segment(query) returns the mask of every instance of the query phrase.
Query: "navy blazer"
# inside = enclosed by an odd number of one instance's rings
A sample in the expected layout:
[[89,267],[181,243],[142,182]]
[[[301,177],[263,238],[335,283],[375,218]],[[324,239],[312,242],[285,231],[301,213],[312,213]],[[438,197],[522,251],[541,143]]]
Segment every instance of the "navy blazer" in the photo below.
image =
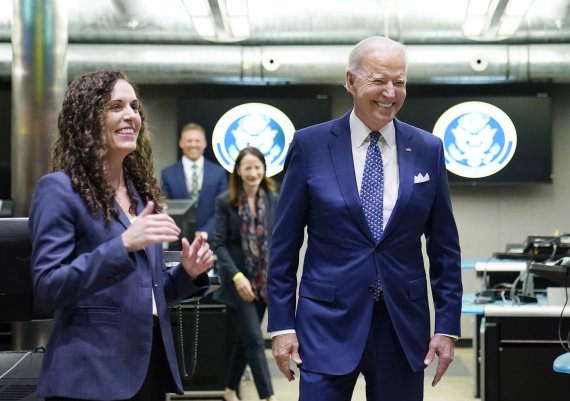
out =
[[[250,277],[251,272],[247,271],[245,264],[245,257],[241,242],[241,237],[239,228],[240,224],[240,220],[237,209],[230,204],[227,190],[216,198],[216,212],[214,236],[212,238],[211,244],[217,259],[216,264],[222,284],[220,288],[213,293],[213,298],[216,300],[234,308],[238,308],[240,302],[244,302],[237,292],[233,280],[233,276],[237,273],[241,271],[246,277]],[[278,195],[276,192],[268,192],[265,203],[267,220],[267,238],[269,245],[271,242],[271,234]]]
[[[204,173],[202,186],[196,210],[196,229],[200,231],[206,231],[210,239],[213,234],[214,228],[214,204],[217,196],[228,189],[228,183],[227,172],[220,166],[204,158]],[[167,199],[189,199],[189,192],[186,183],[182,161],[180,159],[178,162],[162,170],[161,175],[161,183],[163,191]]]
[[[428,284],[432,291],[435,309],[435,332],[459,336],[462,292],[458,234],[453,215],[441,140],[427,132],[395,120],[396,138],[399,172],[399,191],[397,201],[380,242],[375,242],[368,227],[358,192],[354,169],[349,124],[350,112],[341,118],[303,129],[295,134],[286,159],[286,171],[276,212],[268,277],[269,331],[296,329],[304,369],[325,374],[347,374],[355,369],[362,356],[368,336],[374,303],[374,285],[377,274],[380,278],[386,305],[405,354],[414,372],[422,370],[430,339],[430,315],[428,297]],[[299,262],[299,251],[304,240],[305,226],[308,232],[308,240],[299,287],[299,298],[296,304],[297,271]],[[421,242],[422,234],[426,237],[430,281],[426,281]]]
[[[102,212],[92,214],[78,194],[73,190],[68,174],[62,171],[43,176],[37,185],[32,201],[29,221],[32,243],[32,273],[35,292],[38,301],[55,310],[53,328],[46,349],[37,389],[37,396],[42,398],[56,396],[74,398],[115,400],[131,398],[140,388],[145,378],[150,358],[153,326],[151,289],[154,294],[166,356],[173,380],[167,391],[183,393],[174,347],[168,307],[189,295],[203,295],[210,283],[206,273],[192,281],[180,264],[167,270],[163,261],[162,245],[158,244],[137,252],[127,253],[120,236],[131,223],[117,204],[121,217],[105,226]],[[142,212],[144,206],[140,200],[136,213]]]

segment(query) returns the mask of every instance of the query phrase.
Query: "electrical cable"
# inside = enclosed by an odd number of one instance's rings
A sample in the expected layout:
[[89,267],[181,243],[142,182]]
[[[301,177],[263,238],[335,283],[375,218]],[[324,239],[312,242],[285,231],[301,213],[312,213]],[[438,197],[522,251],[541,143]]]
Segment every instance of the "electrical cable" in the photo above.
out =
[[33,351],[27,351],[23,356],[6,371],[1,375],[0,374],[0,379],[2,379],[7,375],[21,363],[25,358],[33,353]]
[[487,287],[488,265],[489,262],[494,259],[494,256],[490,256],[484,263],[484,267],[482,279],[481,283],[480,292],[486,291]]
[[562,347],[566,352],[570,352],[570,328],[566,337],[566,341],[563,340],[562,335],[562,325],[564,313],[565,308],[568,304],[569,299],[568,286],[570,283],[569,276],[570,278],[570,268],[566,268],[566,272],[564,285],[565,289],[565,294],[566,296],[564,305],[563,305],[559,319],[558,328],[558,335],[560,343]]

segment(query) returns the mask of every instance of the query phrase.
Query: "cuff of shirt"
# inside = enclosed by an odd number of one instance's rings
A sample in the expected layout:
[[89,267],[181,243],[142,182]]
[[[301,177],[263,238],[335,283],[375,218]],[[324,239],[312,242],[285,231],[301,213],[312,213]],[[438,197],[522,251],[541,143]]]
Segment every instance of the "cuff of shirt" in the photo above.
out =
[[293,329],[287,329],[285,330],[281,330],[273,332],[270,333],[271,337],[272,338],[274,338],[276,336],[284,334],[290,334],[295,333],[297,332]]
[[245,277],[243,273],[242,272],[238,272],[232,277],[232,281],[235,282],[242,277]]
[[458,336],[454,335],[447,334],[443,333],[436,333],[434,334],[439,334],[444,336],[449,337],[455,340],[458,340],[459,338]]

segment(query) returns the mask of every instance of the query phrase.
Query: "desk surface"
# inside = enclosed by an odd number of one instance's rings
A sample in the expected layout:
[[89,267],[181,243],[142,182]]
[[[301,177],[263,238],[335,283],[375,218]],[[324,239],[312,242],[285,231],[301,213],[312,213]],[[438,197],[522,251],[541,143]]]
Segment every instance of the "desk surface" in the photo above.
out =
[[513,260],[506,260],[493,260],[478,262],[475,265],[475,271],[478,272],[519,272],[527,270],[527,261]]
[[461,268],[464,270],[474,270],[475,268],[476,263],[480,262],[484,262],[489,258],[462,258],[461,261]]
[[[475,314],[489,316],[535,317],[558,317],[562,314],[562,305],[548,305],[545,294],[537,294],[537,304],[528,304],[516,305],[509,301],[498,300],[491,304],[474,304],[475,297],[475,293],[464,293],[462,300],[462,314]],[[564,309],[563,317],[570,317],[570,305]]]
[[488,305],[485,305],[483,315],[489,317],[560,317],[562,312],[564,317],[570,317],[570,307],[566,307],[563,312],[563,306],[559,305],[532,304],[518,305],[499,305],[492,304]]

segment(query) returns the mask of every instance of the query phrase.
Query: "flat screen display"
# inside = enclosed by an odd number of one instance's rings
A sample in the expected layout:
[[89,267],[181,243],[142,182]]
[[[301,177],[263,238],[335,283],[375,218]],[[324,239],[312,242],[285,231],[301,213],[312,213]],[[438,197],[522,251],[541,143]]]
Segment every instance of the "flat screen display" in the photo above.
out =
[[[282,169],[286,153],[294,132],[299,129],[331,119],[329,96],[316,96],[294,95],[286,97],[239,96],[220,98],[196,98],[179,100],[178,137],[183,126],[190,122],[196,122],[203,126],[206,131],[208,145],[203,156],[212,161],[216,161],[228,171],[232,171],[235,157],[242,148],[248,146],[256,146],[264,153],[267,165],[267,173],[275,179],[281,181],[283,173]],[[273,88],[260,88],[266,92]]]
[[28,217],[18,217],[16,218],[0,218],[0,322],[26,321],[36,319],[48,319],[53,317],[53,311],[45,305],[41,304],[34,299],[31,266],[32,245],[28,227]]
[[31,320],[34,316],[33,289],[31,270],[31,242],[28,227],[28,218],[0,218],[0,322],[22,321]]
[[536,95],[492,96],[412,96],[408,95],[406,101],[397,118],[431,132],[442,138],[445,148],[449,182],[459,184],[505,184],[548,183],[552,182],[552,156],[551,99],[545,94]]

